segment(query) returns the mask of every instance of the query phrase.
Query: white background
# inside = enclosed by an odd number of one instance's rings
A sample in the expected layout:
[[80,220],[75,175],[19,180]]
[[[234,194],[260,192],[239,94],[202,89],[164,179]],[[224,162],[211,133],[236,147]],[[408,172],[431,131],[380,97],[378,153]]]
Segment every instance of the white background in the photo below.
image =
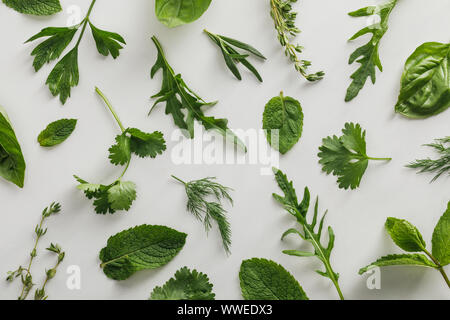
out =
[[[183,265],[209,274],[217,299],[241,299],[238,272],[242,259],[257,257],[273,259],[290,271],[301,284],[311,299],[336,299],[337,295],[330,281],[317,275],[313,270],[322,267],[315,258],[298,258],[282,255],[282,249],[308,248],[296,239],[280,242],[281,233],[296,224],[270,196],[279,190],[272,176],[261,176],[258,165],[176,166],[170,158],[175,142],[168,141],[168,150],[155,160],[134,158],[125,178],[138,185],[138,197],[130,211],[105,216],[95,214],[92,204],[77,188],[72,175],[77,174],[94,182],[110,182],[118,176],[122,169],[109,164],[107,150],[120,130],[93,90],[98,85],[111,100],[125,125],[140,128],[145,131],[162,130],[167,140],[176,127],[160,106],[149,118],[150,96],[159,90],[161,74],[151,81],[149,72],[156,58],[156,51],[150,39],[153,34],[158,36],[174,69],[183,75],[185,81],[205,99],[221,101],[208,114],[229,119],[231,128],[261,128],[262,115],[266,102],[281,90],[301,101],[305,117],[303,136],[300,141],[281,161],[280,166],[294,182],[300,196],[307,185],[314,196],[320,194],[320,208],[329,210],[327,222],[336,232],[336,245],[332,255],[332,265],[341,276],[340,284],[346,299],[449,299],[448,291],[439,273],[430,269],[407,267],[390,267],[382,270],[381,290],[367,290],[366,277],[357,275],[359,268],[386,254],[399,252],[384,230],[385,217],[392,216],[407,219],[419,227],[429,245],[434,227],[447,206],[450,180],[447,176],[430,185],[431,175],[419,175],[403,166],[416,158],[435,155],[421,144],[449,135],[450,110],[426,120],[407,120],[393,112],[404,62],[417,46],[428,41],[448,42],[450,0],[416,0],[400,1],[389,21],[390,29],[382,40],[380,51],[384,72],[378,73],[375,87],[369,83],[350,104],[343,101],[355,65],[347,66],[348,56],[367,39],[348,43],[347,39],[369,22],[364,18],[350,18],[347,13],[377,1],[347,0],[304,0],[294,7],[299,11],[298,24],[303,31],[298,40],[305,48],[304,57],[313,61],[312,70],[326,70],[325,80],[309,85],[294,71],[278,43],[269,12],[269,0],[216,0],[202,18],[195,23],[170,30],[157,21],[152,0],[97,1],[92,14],[92,22],[99,28],[120,33],[128,42],[117,61],[98,55],[90,32],[86,32],[79,51],[80,81],[65,106],[52,96],[44,83],[53,65],[34,73],[30,53],[36,44],[22,44],[32,35],[47,26],[65,26],[70,15],[65,12],[49,18],[39,18],[21,15],[3,5],[0,9],[1,50],[0,55],[0,104],[6,108],[12,121],[27,162],[25,188],[21,190],[9,183],[0,180],[1,213],[0,234],[0,275],[26,262],[34,240],[33,231],[43,208],[53,201],[62,202],[62,214],[48,220],[49,231],[42,241],[34,269],[35,281],[41,283],[44,277],[44,269],[54,263],[54,256],[42,251],[51,242],[58,242],[68,253],[56,277],[48,286],[49,299],[146,299],[155,286],[163,284]],[[186,245],[177,257],[167,265],[157,270],[139,272],[126,281],[119,282],[108,279],[99,268],[98,253],[109,237],[124,229],[145,223],[166,225],[188,234]],[[339,133],[346,121],[359,122],[367,131],[368,154],[375,156],[392,156],[392,163],[371,163],[358,190],[346,191],[338,189],[335,177],[322,174],[316,153],[323,137]],[[186,199],[183,187],[170,178],[172,173],[188,180],[216,175],[224,185],[233,187],[234,207],[228,207],[233,233],[232,256],[226,257],[215,229],[207,239],[202,225],[185,210]],[[249,72],[243,71],[243,82],[236,81],[226,67],[218,49],[202,32],[203,28],[251,43],[269,57],[266,63],[254,60],[264,79],[261,85]],[[66,142],[53,149],[42,149],[36,142],[37,135],[48,123],[61,118],[79,118],[76,130]],[[70,291],[66,286],[66,268],[71,265],[81,266],[81,290]],[[0,299],[14,299],[18,296],[19,282],[9,284],[0,280]],[[72,1],[61,0],[64,9],[75,3],[85,12],[90,4],[89,0]]]

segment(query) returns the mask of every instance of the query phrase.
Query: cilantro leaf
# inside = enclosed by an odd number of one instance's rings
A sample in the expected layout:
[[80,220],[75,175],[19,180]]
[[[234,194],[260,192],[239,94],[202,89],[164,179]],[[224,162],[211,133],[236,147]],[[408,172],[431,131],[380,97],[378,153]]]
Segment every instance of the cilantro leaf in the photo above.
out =
[[175,277],[170,279],[161,287],[155,287],[152,292],[150,299],[153,300],[214,300],[215,294],[212,292],[213,286],[209,281],[208,276],[200,272],[200,273],[195,270],[191,271],[186,267],[183,267],[175,273]]
[[133,202],[136,198],[136,185],[132,182],[126,182],[119,180],[108,189],[108,200],[110,204],[110,208],[113,210],[124,210],[128,211],[130,208]]
[[271,260],[253,258],[242,262],[239,275],[242,294],[245,300],[309,300],[306,294],[300,285],[296,280],[285,268]]
[[379,46],[382,38],[388,29],[388,21],[391,13],[399,0],[390,0],[382,4],[375,6],[371,6],[360,9],[348,14],[353,17],[364,17],[376,14],[380,17],[380,23],[375,23],[362,29],[350,38],[350,41],[354,40],[371,32],[372,37],[367,44],[355,50],[351,55],[349,59],[349,64],[353,64],[355,61],[361,65],[351,76],[352,82],[347,91],[345,101],[350,101],[356,97],[364,86],[368,78],[370,77],[374,85],[376,81],[376,66],[380,71],[384,71],[379,56]]
[[347,189],[349,188],[354,189],[359,187],[362,178],[368,166],[369,160],[383,160],[390,161],[390,158],[378,158],[368,157],[366,153],[366,144],[365,139],[366,131],[363,131],[359,124],[347,123],[342,131],[343,135],[341,137],[333,136],[322,139],[322,146],[318,148],[320,151],[318,155],[320,159],[319,162],[322,166],[322,170],[328,174],[332,174],[338,177],[339,188]]
[[41,16],[45,16],[52,15],[61,11],[63,11],[59,0],[2,0],[4,4],[20,13]]
[[66,140],[72,133],[75,129],[77,123],[77,119],[62,119],[51,123],[39,134],[38,139],[39,144],[44,147],[49,147],[54,146],[60,144]]
[[131,135],[130,144],[131,152],[142,158],[149,157],[154,158],[158,155],[162,154],[166,150],[166,146],[165,141],[161,132],[156,131],[152,133],[145,133],[138,129],[134,128],[129,128],[125,131]]
[[119,50],[123,48],[121,44],[126,44],[125,40],[119,34],[112,32],[105,31],[97,28],[90,22],[89,23],[90,27],[99,53],[105,56],[111,55],[115,60],[120,54]]
[[107,277],[116,280],[125,280],[138,271],[146,269],[155,269],[164,265],[171,261],[181,250],[185,244],[186,234],[164,226],[141,225],[121,232],[109,238],[107,242],[107,246],[100,251],[101,268]]
[[112,164],[117,165],[123,165],[127,164],[130,160],[131,159],[131,155],[130,138],[126,135],[126,131],[123,134],[116,136],[115,141],[116,139],[116,144],[113,145],[109,150],[110,153],[109,158]]

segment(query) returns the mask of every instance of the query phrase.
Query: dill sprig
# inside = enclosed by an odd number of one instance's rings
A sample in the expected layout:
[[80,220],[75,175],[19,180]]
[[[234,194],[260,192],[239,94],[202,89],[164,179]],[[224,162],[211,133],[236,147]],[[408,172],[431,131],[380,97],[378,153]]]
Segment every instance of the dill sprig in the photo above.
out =
[[321,71],[311,74],[308,73],[308,67],[311,66],[311,62],[306,60],[299,59],[298,54],[302,53],[304,48],[298,44],[292,44],[291,39],[298,35],[301,31],[297,28],[295,24],[297,13],[292,11],[292,3],[296,3],[298,0],[270,0],[271,10],[271,16],[274,22],[276,30],[278,34],[278,39],[282,47],[285,47],[285,54],[294,64],[297,71],[310,82],[314,82],[320,80],[324,77],[325,73]]
[[[209,177],[194,181],[186,182],[172,175],[173,178],[182,183],[185,187],[188,199],[187,206],[187,210],[203,223],[207,233],[212,228],[213,220],[217,223],[219,231],[221,235],[224,249],[228,254],[230,253],[231,239],[231,227],[226,216],[227,211],[222,206],[222,200],[228,200],[233,206],[233,201],[229,193],[232,189],[224,186],[214,181],[216,177]],[[207,201],[211,197],[218,201]]]
[[406,167],[417,169],[421,169],[417,172],[420,173],[431,172],[436,173],[435,177],[430,181],[433,182],[445,173],[450,173],[450,136],[440,139],[436,139],[434,143],[424,145],[435,149],[439,155],[440,153],[440,158],[434,159],[429,158],[417,160],[411,163]]

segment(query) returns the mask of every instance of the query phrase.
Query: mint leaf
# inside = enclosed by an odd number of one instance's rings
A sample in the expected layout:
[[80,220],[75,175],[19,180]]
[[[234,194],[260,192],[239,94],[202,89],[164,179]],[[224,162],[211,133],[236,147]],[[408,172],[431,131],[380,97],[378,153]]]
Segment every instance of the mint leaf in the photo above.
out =
[[280,96],[272,98],[265,107],[263,115],[263,128],[266,132],[267,139],[269,143],[274,149],[278,150],[283,154],[287,153],[298,141],[301,137],[303,124],[303,113],[300,103],[292,97],[284,97],[281,91]]
[[59,0],[2,0],[4,4],[13,9],[21,13],[26,14],[41,16],[46,16],[54,14],[62,11],[61,5]]
[[185,24],[190,23],[200,18],[203,14],[208,8],[212,0],[155,0],[155,12],[157,17],[159,21],[165,25],[170,28],[176,27]]
[[123,48],[121,44],[126,44],[125,40],[119,34],[102,30],[97,28],[90,22],[89,23],[90,27],[99,53],[105,56],[111,55],[115,60],[120,54],[119,50]]
[[408,221],[390,217],[391,218],[387,218],[385,226],[392,239],[399,247],[408,252],[417,252],[422,251],[426,248],[426,244],[417,228],[410,223]]
[[44,147],[49,147],[54,146],[60,144],[66,140],[72,133],[75,129],[77,123],[77,119],[62,119],[51,123],[39,134],[38,139],[39,144]]
[[136,227],[123,231],[113,236],[108,239],[107,246],[100,251],[101,268],[107,277],[116,280],[125,280],[138,271],[146,269],[155,269],[164,265],[171,261],[179,252],[183,248],[185,241],[187,235],[170,228],[163,226],[141,225]]
[[0,176],[9,181],[17,185],[18,187],[23,188],[24,184],[25,172],[26,166],[20,145],[5,110],[0,105]]
[[280,265],[271,260],[254,258],[249,260],[244,260],[241,265],[239,276],[241,289],[244,299],[249,300],[308,300],[307,296],[300,285],[290,273]]
[[401,79],[401,88],[397,103],[395,107],[395,111],[409,118],[426,118],[440,113],[450,107],[450,83],[447,76],[450,72],[450,43],[446,44],[435,42],[427,42],[418,47],[411,56],[407,59]]
[[131,159],[131,155],[130,138],[126,135],[126,131],[123,134],[116,136],[115,141],[116,139],[116,144],[112,146],[109,150],[110,153],[109,158],[112,164],[117,165],[123,165],[127,164],[130,160]]
[[108,200],[110,204],[110,208],[113,210],[124,210],[128,211],[130,208],[133,202],[136,198],[136,185],[132,182],[127,182],[119,180],[108,189]]
[[191,271],[186,267],[183,267],[175,273],[175,277],[170,279],[161,287],[156,287],[154,288],[150,298],[152,300],[214,300],[215,295],[212,291],[213,286],[209,281],[208,276],[195,270]]
[[434,230],[432,238],[432,253],[434,257],[438,260],[440,265],[443,266],[450,264],[450,203],[449,201],[447,209],[441,217]]
[[362,275],[375,266],[379,267],[390,266],[397,266],[401,265],[418,266],[435,268],[438,267],[423,254],[393,254],[382,257],[376,261],[365,267],[359,270],[359,274]]
[[158,155],[162,154],[166,149],[165,141],[162,133],[157,131],[150,133],[145,133],[138,129],[134,128],[129,128],[125,131],[131,135],[130,145],[131,151],[140,157],[143,158],[147,157],[154,158]]

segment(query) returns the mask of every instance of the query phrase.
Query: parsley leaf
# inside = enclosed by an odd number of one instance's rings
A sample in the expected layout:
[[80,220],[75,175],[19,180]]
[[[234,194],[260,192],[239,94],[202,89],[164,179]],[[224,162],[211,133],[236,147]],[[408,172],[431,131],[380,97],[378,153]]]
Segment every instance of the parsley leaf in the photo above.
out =
[[320,159],[319,162],[322,166],[322,170],[329,174],[331,173],[338,177],[339,188],[348,189],[348,188],[355,189],[360,185],[363,176],[368,166],[369,160],[381,160],[390,161],[392,158],[375,158],[367,156],[366,151],[366,144],[365,139],[366,131],[363,131],[359,124],[347,123],[342,131],[343,135],[340,137],[334,136],[322,139],[322,146],[319,148],[320,152],[318,155]]
[[38,139],[39,144],[44,147],[49,147],[61,144],[63,142],[70,136],[75,129],[77,123],[77,119],[61,119],[51,123],[39,134]]
[[89,24],[99,53],[105,56],[111,55],[115,60],[120,54],[119,50],[123,48],[121,44],[126,44],[125,40],[119,34],[98,29],[90,21]]
[[170,279],[161,287],[155,287],[152,292],[150,299],[153,300],[214,300],[215,294],[212,292],[213,286],[209,281],[208,275],[200,273],[195,270],[191,271],[187,267],[183,267],[175,273],[175,277]]
[[[228,119],[217,119],[213,117],[206,117],[201,108],[207,106],[213,106],[217,102],[207,103],[191,90],[187,86],[180,75],[176,75],[172,68],[166,60],[162,47],[157,38],[153,35],[152,39],[158,51],[158,55],[157,60],[151,71],[152,79],[159,70],[163,70],[163,76],[162,87],[159,93],[155,94],[152,98],[158,98],[150,111],[150,113],[157,104],[166,102],[166,114],[171,114],[175,123],[180,129],[187,130],[187,133],[190,138],[194,138],[194,119],[200,122],[206,130],[214,129],[224,136],[227,141],[231,141],[246,150],[244,143],[228,128]],[[186,109],[187,115],[183,114]]]
[[347,91],[345,101],[350,101],[356,97],[364,86],[368,78],[370,77],[374,85],[376,81],[376,66],[380,71],[384,71],[379,56],[379,46],[382,38],[388,29],[388,21],[391,13],[399,0],[390,0],[382,4],[375,6],[371,6],[360,9],[348,14],[353,17],[363,17],[375,15],[379,15],[380,21],[364,28],[351,37],[350,41],[354,40],[371,32],[372,37],[367,44],[355,50],[351,55],[349,59],[349,64],[353,64],[355,61],[361,65],[351,76],[352,82]]
[[63,11],[59,0],[2,0],[4,4],[20,13],[41,16],[45,16],[52,15],[61,11]]

